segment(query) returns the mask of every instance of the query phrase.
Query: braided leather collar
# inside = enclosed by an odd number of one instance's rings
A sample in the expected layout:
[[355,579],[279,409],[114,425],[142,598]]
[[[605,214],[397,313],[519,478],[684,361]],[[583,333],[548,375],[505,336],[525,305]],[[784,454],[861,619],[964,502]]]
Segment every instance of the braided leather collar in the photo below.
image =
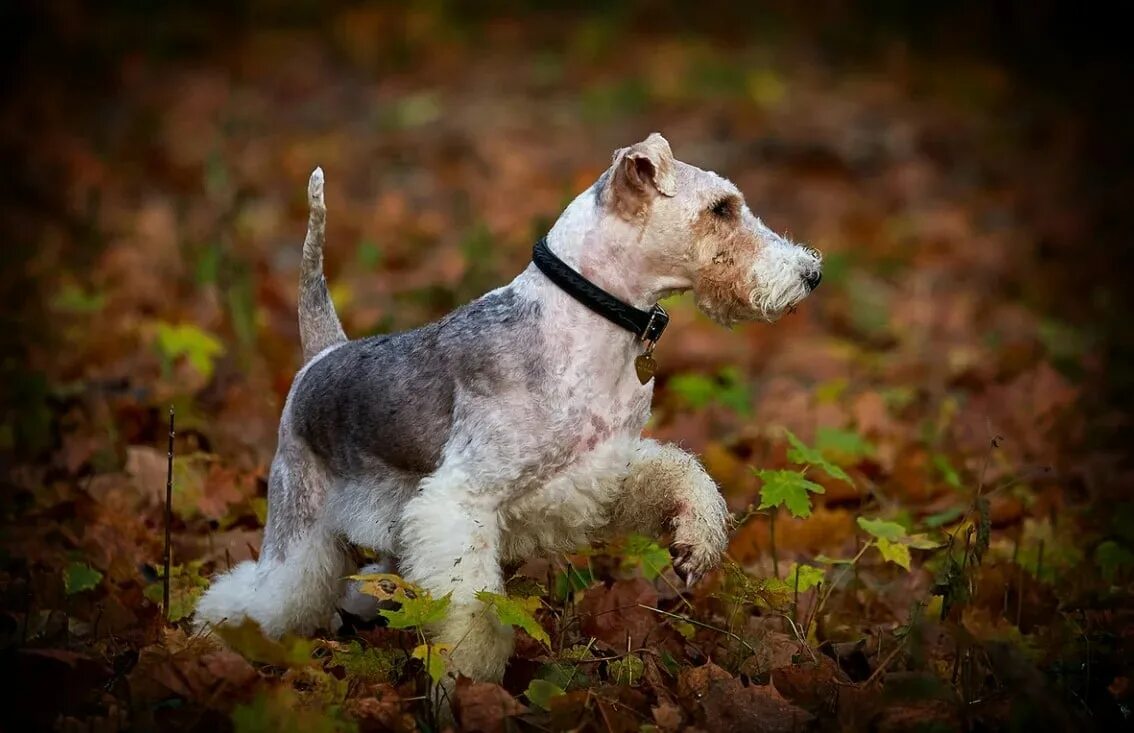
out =
[[669,316],[661,306],[656,304],[648,311],[639,309],[612,295],[588,280],[556,256],[547,245],[546,237],[541,237],[533,247],[532,260],[541,271],[562,290],[593,311],[637,336],[651,350],[661,336],[669,322]]

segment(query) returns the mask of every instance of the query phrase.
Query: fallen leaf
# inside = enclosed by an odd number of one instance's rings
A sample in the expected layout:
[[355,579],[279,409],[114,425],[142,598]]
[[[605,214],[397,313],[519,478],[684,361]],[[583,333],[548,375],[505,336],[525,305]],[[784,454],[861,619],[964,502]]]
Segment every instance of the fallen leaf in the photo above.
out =
[[642,578],[615,581],[610,587],[592,587],[586,591],[578,609],[583,633],[594,637],[613,650],[625,653],[628,643],[632,650],[643,646],[648,638],[655,637],[662,618],[641,605],[656,607],[658,600],[657,592],[652,585]]

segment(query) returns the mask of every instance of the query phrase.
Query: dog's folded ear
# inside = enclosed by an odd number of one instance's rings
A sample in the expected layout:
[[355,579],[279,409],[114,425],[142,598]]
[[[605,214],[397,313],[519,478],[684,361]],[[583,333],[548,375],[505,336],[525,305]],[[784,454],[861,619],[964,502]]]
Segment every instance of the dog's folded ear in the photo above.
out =
[[668,142],[661,134],[655,132],[650,134],[646,139],[629,147],[616,150],[613,156],[614,174],[614,183],[617,194],[640,199],[648,197],[652,190],[668,197],[676,195],[676,178],[674,172],[674,158]]

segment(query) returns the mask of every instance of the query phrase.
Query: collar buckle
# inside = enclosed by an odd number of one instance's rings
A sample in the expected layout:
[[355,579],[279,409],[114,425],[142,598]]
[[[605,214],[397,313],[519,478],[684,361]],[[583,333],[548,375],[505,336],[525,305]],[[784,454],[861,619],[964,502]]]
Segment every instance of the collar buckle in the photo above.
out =
[[649,310],[649,318],[640,336],[640,340],[646,344],[647,354],[652,351],[668,325],[669,321],[669,315],[660,305],[656,304]]

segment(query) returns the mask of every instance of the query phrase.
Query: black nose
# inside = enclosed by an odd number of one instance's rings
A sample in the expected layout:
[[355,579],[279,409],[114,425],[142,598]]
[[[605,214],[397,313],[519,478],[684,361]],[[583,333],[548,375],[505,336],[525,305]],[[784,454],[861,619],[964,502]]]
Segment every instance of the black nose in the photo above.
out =
[[813,290],[820,284],[822,278],[822,274],[820,270],[816,270],[805,275],[804,279],[810,291]]

